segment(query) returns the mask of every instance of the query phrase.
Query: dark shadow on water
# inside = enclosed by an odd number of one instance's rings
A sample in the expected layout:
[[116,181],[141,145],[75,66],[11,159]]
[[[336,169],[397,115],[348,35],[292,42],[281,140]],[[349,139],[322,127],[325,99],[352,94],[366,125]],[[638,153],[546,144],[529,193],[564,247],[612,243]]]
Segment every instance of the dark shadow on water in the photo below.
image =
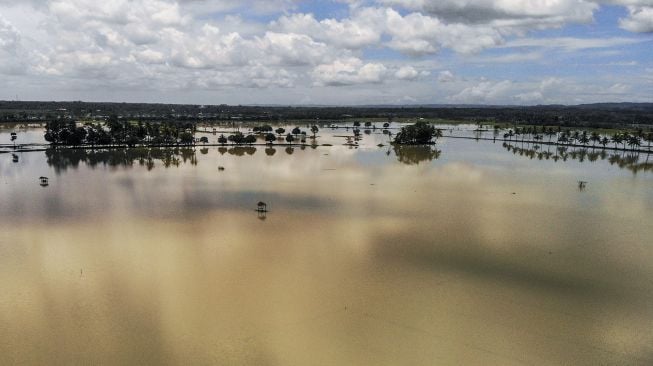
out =
[[[593,271],[582,274],[555,267],[560,258],[550,257],[530,259],[518,250],[512,252],[495,251],[472,242],[432,242],[411,234],[398,236],[377,238],[374,250],[375,256],[390,263],[419,267],[437,272],[444,271],[474,278],[491,283],[522,287],[534,291],[552,295],[573,298],[598,299],[606,302],[627,297],[634,303],[642,300],[649,301],[648,295],[642,296],[642,289],[615,285],[605,280],[611,277],[610,273],[614,273],[616,278],[624,269],[619,262],[615,261]],[[583,253],[585,262],[599,262],[592,254]],[[574,252],[568,252],[566,256],[574,256]]]
[[396,156],[399,162],[408,165],[417,165],[423,162],[427,162],[438,159],[441,155],[441,151],[431,146],[418,146],[396,145],[396,143],[393,147]]

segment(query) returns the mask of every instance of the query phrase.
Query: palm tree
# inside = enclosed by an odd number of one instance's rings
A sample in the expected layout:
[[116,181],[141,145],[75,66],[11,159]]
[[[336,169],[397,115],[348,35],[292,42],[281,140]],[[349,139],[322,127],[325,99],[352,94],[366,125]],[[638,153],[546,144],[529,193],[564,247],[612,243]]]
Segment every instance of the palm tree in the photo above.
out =
[[635,150],[635,148],[641,146],[641,142],[640,137],[635,135],[630,135],[632,136],[629,136],[627,143],[632,149],[633,150]]
[[644,136],[644,140],[648,142],[648,149],[650,152],[651,148],[651,144],[653,141],[653,132],[650,132]]
[[443,130],[441,129],[435,129],[434,135],[433,136],[435,140],[439,139],[439,138],[443,137]]
[[596,132],[592,132],[590,138],[590,139],[593,143],[593,148],[596,144],[596,143],[601,141],[601,139],[600,135]]
[[590,140],[588,137],[586,132],[584,130],[582,134],[578,139],[578,141],[584,146],[588,144]]
[[620,135],[622,134],[616,133],[618,134],[614,134],[611,138],[611,142],[615,145],[615,148],[618,148],[618,145],[622,143],[623,139],[624,138]]

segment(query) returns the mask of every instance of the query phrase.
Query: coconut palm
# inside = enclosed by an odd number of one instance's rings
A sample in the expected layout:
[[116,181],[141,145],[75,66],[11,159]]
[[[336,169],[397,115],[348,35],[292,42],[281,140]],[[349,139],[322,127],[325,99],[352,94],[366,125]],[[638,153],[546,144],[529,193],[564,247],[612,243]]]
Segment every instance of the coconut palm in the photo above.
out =
[[627,144],[633,149],[631,150],[635,150],[635,148],[641,146],[641,140],[639,136],[635,135],[632,135],[628,137],[628,139]]
[[618,134],[614,134],[611,138],[611,142],[615,145],[615,148],[618,148],[618,145],[622,143],[623,139],[624,138],[620,135],[622,134],[616,133]]
[[593,143],[593,148],[596,144],[596,143],[601,141],[601,136],[596,132],[592,132],[590,138],[590,139]]

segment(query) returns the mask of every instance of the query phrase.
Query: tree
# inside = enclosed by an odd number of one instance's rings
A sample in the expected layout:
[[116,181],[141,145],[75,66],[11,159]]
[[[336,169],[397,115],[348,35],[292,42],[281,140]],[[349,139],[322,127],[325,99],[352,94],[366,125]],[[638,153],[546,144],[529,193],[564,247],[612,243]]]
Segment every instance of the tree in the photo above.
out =
[[388,127],[389,129],[390,123],[387,123],[387,122],[383,124],[383,127],[387,129]]
[[292,134],[296,136],[302,133],[301,132],[301,131],[299,127],[295,127],[292,131]]
[[628,137],[628,139],[627,144],[633,149],[631,150],[635,150],[635,148],[641,146],[641,142],[640,137],[635,135],[632,135]]
[[593,143],[593,146],[595,146],[597,142],[600,142],[601,140],[601,139],[600,135],[596,132],[592,132],[590,138],[590,139]]
[[185,144],[191,144],[195,141],[194,140],[192,133],[188,132],[183,132],[179,135],[180,143]]
[[294,138],[291,134],[287,134],[286,138],[285,139],[288,143],[292,145],[292,143],[293,143],[295,139]]
[[438,134],[438,130],[431,125],[423,122],[419,122],[411,126],[403,127],[399,133],[395,137],[394,143],[402,145],[419,145],[432,144],[434,139],[441,136],[441,130]]
[[583,132],[577,139],[582,145],[586,145],[588,144],[590,140],[587,135],[586,132]]
[[248,144],[252,144],[256,143],[256,136],[252,135],[248,135],[247,137],[246,135],[244,142]]
[[617,146],[622,143],[623,139],[623,138],[620,134],[616,134],[611,137],[611,142],[614,143],[616,149]]
[[240,144],[244,143],[245,138],[243,134],[241,132],[237,132],[233,135],[228,136],[228,140],[235,144]]
[[274,134],[270,133],[267,133],[265,137],[265,141],[271,144],[275,141],[276,141],[276,136]]
[[319,132],[319,128],[315,125],[314,124],[311,128],[311,132],[313,133],[313,137],[315,140],[317,132]]
[[281,135],[285,134],[285,129],[283,128],[278,128],[274,131],[279,135]]
[[218,142],[223,145],[227,143],[228,141],[228,139],[223,135],[225,134],[221,134],[219,138],[218,137]]
[[200,142],[206,144],[210,141],[209,140],[208,137],[204,136],[200,138]]

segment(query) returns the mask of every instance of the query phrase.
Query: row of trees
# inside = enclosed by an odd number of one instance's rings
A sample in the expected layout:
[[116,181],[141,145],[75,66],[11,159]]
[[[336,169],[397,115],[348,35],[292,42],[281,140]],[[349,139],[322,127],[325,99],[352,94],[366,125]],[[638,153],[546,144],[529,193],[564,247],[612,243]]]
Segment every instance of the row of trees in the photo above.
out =
[[[72,121],[54,121],[46,123],[45,140],[54,145],[78,146],[83,145],[126,145],[132,147],[136,146],[161,145],[191,145],[198,141],[202,143],[209,143],[208,137],[202,137],[198,140],[195,139],[196,125],[192,123],[182,122],[146,123],[132,123],[121,121],[114,117],[109,119],[106,124],[95,124],[89,123],[81,126]],[[297,127],[293,128],[287,135],[285,128],[277,128],[274,135],[271,125],[253,127],[252,134],[245,135],[239,131],[227,137],[221,135],[217,141],[221,144],[232,143],[237,145],[246,144],[255,144],[258,136],[262,136],[265,141],[271,144],[277,141],[277,135],[285,137],[286,142],[292,143],[298,140],[303,143],[306,139],[306,132]],[[319,130],[314,124],[310,129],[315,139]]]
[[512,129],[503,134],[504,139],[510,141],[520,141],[520,136],[522,142],[542,142],[547,137],[549,143],[553,143],[561,145],[578,145],[589,146],[590,144],[594,147],[601,144],[605,149],[609,145],[617,149],[621,148],[625,150],[628,146],[633,150],[639,149],[645,142],[650,151],[653,140],[653,132],[646,132],[640,129],[634,132],[620,132],[610,135],[601,134],[596,131],[592,132],[582,131],[560,130],[555,131],[553,128],[542,127],[541,130],[535,127],[517,128],[513,131]]
[[[286,134],[286,130],[280,127],[275,130],[276,134],[272,133],[272,127],[266,125],[261,127],[254,127],[251,131],[263,137],[267,144],[272,144],[281,138],[285,139],[287,143],[291,144],[298,140],[304,143],[306,140],[306,132],[297,127],[293,128],[290,133]],[[218,143],[223,145],[229,143],[240,145],[248,144],[249,145],[256,143],[257,139],[257,136],[252,134],[246,135],[240,132],[237,132],[227,137],[223,134],[219,136]],[[311,129],[313,139],[316,139],[319,129],[317,126],[313,125]]]
[[54,145],[113,145],[117,144],[130,146],[143,145],[189,145],[194,143],[195,124],[178,122],[152,123],[132,123],[120,121],[116,118],[111,118],[105,125],[89,123],[81,126],[72,121],[51,121],[46,124],[45,140]]

